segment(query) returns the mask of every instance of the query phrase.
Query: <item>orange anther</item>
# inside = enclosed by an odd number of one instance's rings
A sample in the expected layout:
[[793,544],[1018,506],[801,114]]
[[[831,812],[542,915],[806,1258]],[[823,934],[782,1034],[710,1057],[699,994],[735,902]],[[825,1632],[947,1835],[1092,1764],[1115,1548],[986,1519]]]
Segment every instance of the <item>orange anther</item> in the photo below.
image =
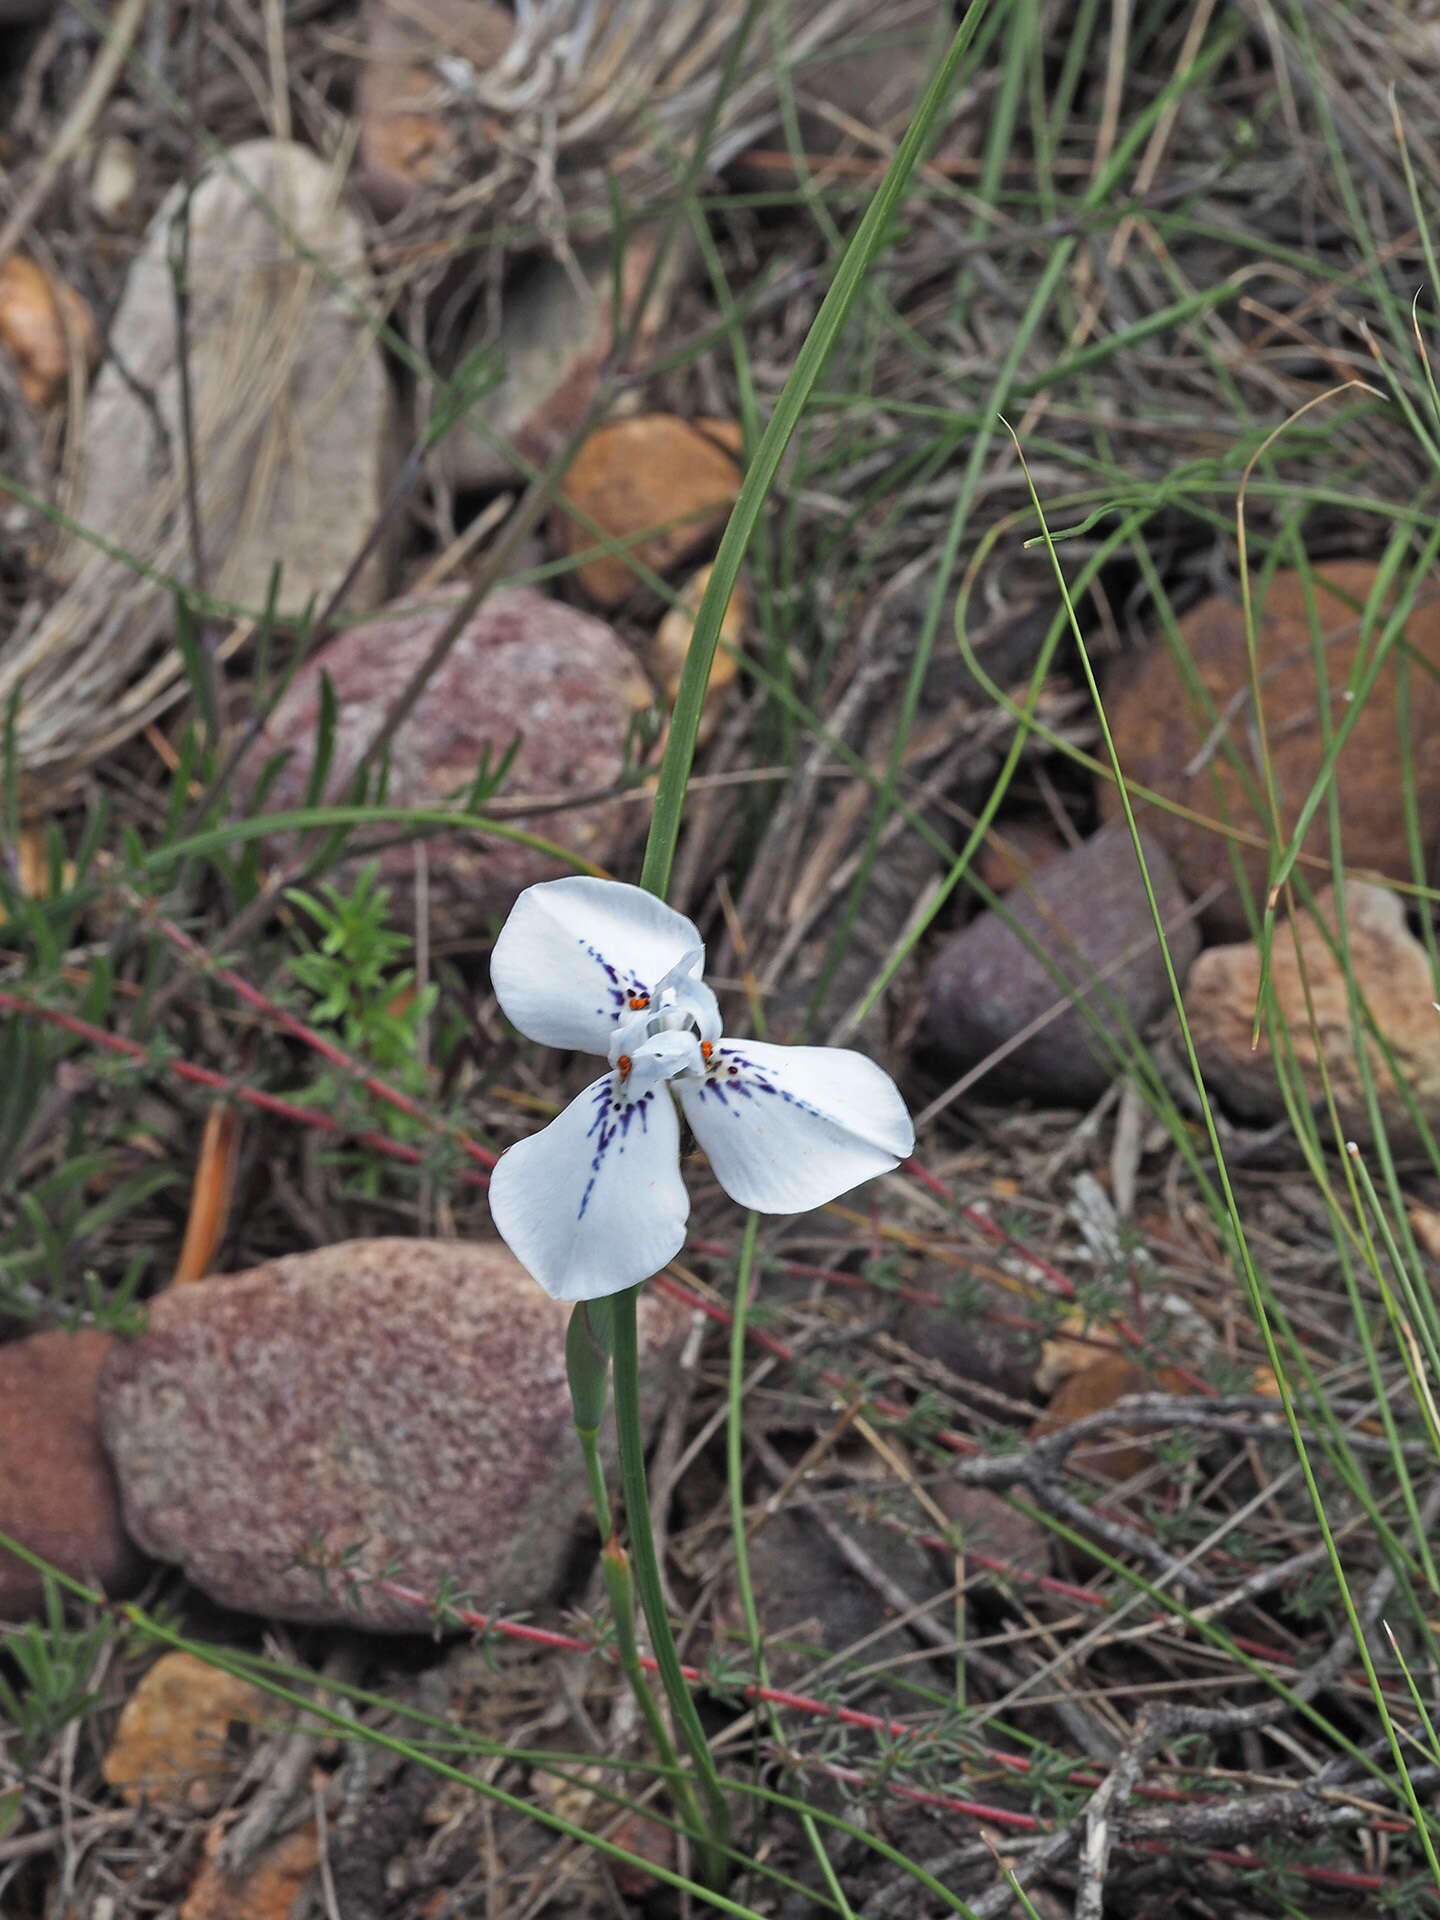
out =
[[704,1061],[708,1064],[712,1056],[714,1049],[713,1043],[706,1041],[700,1042],[700,1050]]
[[626,1078],[631,1070],[632,1063],[630,1055],[621,1054],[617,1062],[617,1068],[622,1081]]
[[648,1007],[650,1003],[649,995],[644,994],[630,996],[629,1005],[632,1010],[642,1010]]

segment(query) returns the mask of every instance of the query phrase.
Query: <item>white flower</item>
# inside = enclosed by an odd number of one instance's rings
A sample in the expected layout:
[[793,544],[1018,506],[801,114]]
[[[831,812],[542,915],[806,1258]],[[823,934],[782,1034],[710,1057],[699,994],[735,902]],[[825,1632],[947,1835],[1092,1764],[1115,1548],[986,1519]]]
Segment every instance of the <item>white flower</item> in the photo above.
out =
[[601,1297],[637,1284],[663,1267],[684,1245],[689,1199],[680,1171],[678,1103],[721,1185],[740,1205],[778,1214],[808,1210],[895,1166],[914,1149],[913,1125],[895,1084],[873,1061],[853,1051],[724,1040],[715,995],[702,979],[704,948],[691,921],[640,888],[578,876],[531,886],[517,900],[494,948],[490,976],[500,1005],[517,1030],[538,1043],[606,1055],[611,1065],[551,1123],[504,1153],[491,1175],[490,1209],[501,1236],[548,1294],[568,1302]]

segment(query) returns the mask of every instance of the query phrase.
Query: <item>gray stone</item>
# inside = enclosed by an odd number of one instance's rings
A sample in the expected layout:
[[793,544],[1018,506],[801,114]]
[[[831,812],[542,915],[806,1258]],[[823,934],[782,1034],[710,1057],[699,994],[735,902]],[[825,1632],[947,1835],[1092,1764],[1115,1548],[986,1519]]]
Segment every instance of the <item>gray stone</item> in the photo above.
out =
[[[515,269],[504,284],[498,328],[489,342],[499,377],[495,385],[479,394],[464,416],[438,444],[435,456],[444,475],[456,487],[490,488],[512,482],[519,471],[512,453],[539,466],[551,459],[580,424],[595,397],[607,361],[614,347],[615,272],[612,247],[580,247],[569,262],[546,257]],[[672,247],[632,343],[630,364],[644,366],[667,317],[670,299],[688,259],[684,245]],[[628,321],[651,267],[658,237],[654,229],[641,229],[627,243],[621,271],[620,306]],[[483,344],[478,336],[466,341],[467,349]]]
[[[1005,896],[1004,908],[1022,932],[1013,931],[998,910],[987,910],[947,944],[929,969],[918,1059],[938,1073],[954,1074],[983,1061],[1070,992],[1082,994],[1093,1018],[1118,1039],[1128,1024],[1141,1032],[1170,1002],[1168,980],[1129,832],[1121,825],[1108,828],[1035,874],[1030,882]],[[1114,1058],[1079,1006],[1071,1004],[997,1063],[982,1083],[987,1091],[1061,1105],[1084,1105],[1101,1095],[1115,1073]],[[1173,961],[1182,983],[1200,943],[1193,921],[1184,917],[1186,901],[1166,855],[1149,837],[1141,838]],[[1037,944],[1062,978],[1059,983],[1021,934]]]
[[[550,1598],[589,1500],[571,1418],[563,1352],[568,1309],[546,1297],[502,1245],[386,1239],[343,1243],[165,1294],[152,1304],[147,1332],[112,1353],[101,1382],[101,1418],[132,1533],[156,1557],[175,1562],[220,1604],[276,1618],[423,1631],[426,1612],[385,1589],[386,1578],[425,1596],[466,1591],[483,1607],[520,1610]],[[688,1325],[688,1312],[651,1287],[640,1300],[641,1349],[653,1395]]]

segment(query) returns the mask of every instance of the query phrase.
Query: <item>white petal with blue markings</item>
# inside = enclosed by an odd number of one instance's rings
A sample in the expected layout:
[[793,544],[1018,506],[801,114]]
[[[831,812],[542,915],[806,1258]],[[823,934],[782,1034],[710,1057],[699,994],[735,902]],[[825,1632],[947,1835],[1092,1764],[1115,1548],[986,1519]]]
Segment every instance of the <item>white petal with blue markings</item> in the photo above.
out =
[[775,1213],[800,1212],[823,1204],[874,1176],[894,1168],[914,1150],[911,1118],[892,1079],[876,1063],[854,1051],[817,1047],[791,1047],[759,1042],[723,1041],[713,1047],[703,1081],[674,1083],[680,1103],[721,1187],[741,1205]]
[[491,982],[504,1014],[521,1033],[540,1044],[606,1054],[616,1028],[646,1009],[661,980],[703,944],[691,920],[640,888],[583,875],[536,884],[521,893],[497,940],[491,960]]
[[679,1168],[679,1120],[667,1085],[661,1079],[631,1097],[612,1072],[593,1082],[551,1124],[503,1153],[491,1176],[489,1199],[494,1224],[515,1255],[551,1297],[569,1302],[602,1297],[644,1281],[665,1266],[684,1245],[690,1203]]

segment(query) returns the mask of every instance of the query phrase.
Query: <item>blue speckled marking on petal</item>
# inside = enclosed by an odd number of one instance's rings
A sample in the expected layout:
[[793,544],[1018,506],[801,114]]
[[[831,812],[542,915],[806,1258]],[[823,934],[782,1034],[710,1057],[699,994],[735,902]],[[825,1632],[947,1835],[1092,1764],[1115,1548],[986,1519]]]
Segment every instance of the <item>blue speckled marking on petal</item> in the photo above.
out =
[[648,1133],[648,1109],[657,1089],[649,1089],[634,1099],[625,1098],[616,1084],[616,1076],[612,1076],[597,1086],[593,1103],[596,1111],[586,1137],[595,1141],[595,1148],[576,1218],[583,1219],[607,1154],[618,1138],[617,1155],[623,1155],[630,1128],[638,1114],[642,1133]]
[[[752,1059],[722,1043],[716,1045],[709,1064],[705,1082],[697,1097],[703,1102],[708,1098],[738,1118],[742,1109],[730,1099],[751,1101],[758,1095],[776,1097],[786,1104],[822,1120],[830,1118],[823,1111],[772,1080]],[[721,1069],[727,1069],[722,1080]]]
[[599,966],[609,984],[604,991],[611,1004],[608,1008],[602,1004],[595,1009],[598,1016],[607,1017],[617,1025],[624,1015],[632,1011],[629,1005],[631,997],[651,998],[651,990],[631,969],[623,973],[596,948],[580,936],[576,941],[585,954]]

